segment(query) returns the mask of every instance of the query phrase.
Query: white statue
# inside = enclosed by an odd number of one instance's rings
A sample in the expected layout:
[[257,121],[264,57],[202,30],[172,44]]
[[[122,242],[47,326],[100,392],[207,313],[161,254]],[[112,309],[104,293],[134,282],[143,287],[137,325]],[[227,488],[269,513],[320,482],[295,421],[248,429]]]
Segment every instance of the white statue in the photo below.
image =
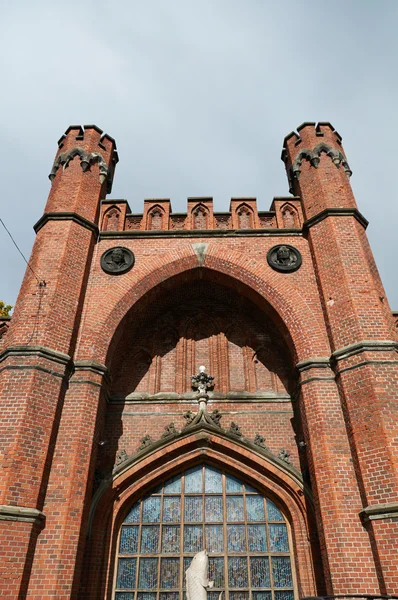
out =
[[[195,555],[192,560],[190,567],[186,570],[186,582],[187,596],[188,600],[207,600],[207,588],[211,589],[214,585],[214,581],[209,581],[208,576],[208,555],[206,550],[203,550]],[[221,591],[219,598],[221,600],[222,594]]]

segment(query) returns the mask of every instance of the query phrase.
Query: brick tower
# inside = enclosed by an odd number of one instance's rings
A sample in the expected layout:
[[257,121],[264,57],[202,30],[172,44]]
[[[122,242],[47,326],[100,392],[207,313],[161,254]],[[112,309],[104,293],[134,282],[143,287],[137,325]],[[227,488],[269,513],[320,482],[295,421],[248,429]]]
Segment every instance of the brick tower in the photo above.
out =
[[397,407],[398,370],[396,326],[365,233],[367,222],[358,209],[349,183],[351,172],[338,134],[329,123],[305,123],[285,138],[283,153],[291,196],[274,198],[269,211],[258,211],[255,198],[232,198],[229,212],[214,212],[212,198],[188,198],[187,213],[172,213],[170,199],[145,199],[143,214],[132,213],[126,200],[108,200],[117,158],[115,141],[95,126],[70,127],[61,139],[50,177],[52,186],[44,214],[35,226],[37,236],[13,316],[0,321],[0,388],[2,401],[0,465],[1,597],[38,599],[184,600],[186,570],[195,554],[206,547],[213,586],[208,595],[213,600],[222,592],[226,600],[289,600],[325,594],[398,594]]

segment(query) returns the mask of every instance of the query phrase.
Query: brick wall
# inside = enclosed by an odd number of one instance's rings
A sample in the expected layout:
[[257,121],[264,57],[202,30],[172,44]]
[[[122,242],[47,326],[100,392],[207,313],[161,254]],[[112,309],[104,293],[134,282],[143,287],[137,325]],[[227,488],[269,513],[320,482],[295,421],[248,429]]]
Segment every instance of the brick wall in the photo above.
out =
[[[111,598],[118,528],[126,508],[160,479],[200,461],[210,462],[256,485],[283,506],[291,527],[298,596],[328,593],[396,593],[397,438],[397,401],[396,315],[392,316],[366,236],[366,220],[359,212],[349,184],[350,169],[338,134],[329,123],[305,124],[286,138],[283,152],[292,196],[274,198],[269,211],[258,211],[255,198],[232,198],[229,212],[214,213],[212,198],[188,198],[186,213],[173,213],[169,199],[146,199],[142,213],[132,214],[127,200],[107,200],[117,159],[114,140],[93,126],[69,128],[61,139],[51,175],[52,187],[44,215],[36,225],[37,236],[30,263],[46,284],[40,287],[27,271],[7,335],[3,324],[0,384],[3,401],[2,422],[0,531],[4,574],[0,586],[3,597],[54,598]],[[198,413],[198,402],[189,380],[202,363],[214,378],[214,389],[209,392],[207,412],[219,411],[221,422],[187,428],[186,412]],[[268,264],[267,254],[275,245],[289,245],[301,252],[302,266],[290,272],[277,271]],[[101,266],[101,255],[117,246],[134,252],[135,265],[126,273],[106,273]]]

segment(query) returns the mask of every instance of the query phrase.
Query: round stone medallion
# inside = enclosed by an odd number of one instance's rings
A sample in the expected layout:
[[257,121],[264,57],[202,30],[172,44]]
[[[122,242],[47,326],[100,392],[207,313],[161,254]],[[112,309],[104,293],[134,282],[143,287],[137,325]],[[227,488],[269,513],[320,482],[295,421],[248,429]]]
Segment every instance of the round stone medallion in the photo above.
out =
[[297,270],[302,265],[302,257],[300,252],[292,246],[283,244],[281,245],[276,245],[269,250],[267,254],[267,260],[269,265],[275,270],[283,272],[292,272]]
[[104,271],[109,274],[116,275],[123,274],[129,271],[133,266],[135,262],[135,258],[132,251],[124,247],[113,247],[102,254],[101,259],[101,266]]

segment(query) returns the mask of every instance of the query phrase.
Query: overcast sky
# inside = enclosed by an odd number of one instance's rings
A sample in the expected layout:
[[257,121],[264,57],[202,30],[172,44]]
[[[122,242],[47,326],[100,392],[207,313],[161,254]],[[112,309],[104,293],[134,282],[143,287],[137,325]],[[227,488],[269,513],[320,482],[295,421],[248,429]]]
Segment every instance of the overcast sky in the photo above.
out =
[[[397,199],[398,2],[394,0],[341,0],[309,2],[302,0],[161,0],[36,2],[0,0],[0,38],[1,90],[0,99],[2,196],[1,216],[28,258],[35,237],[31,226],[42,216],[50,185],[48,177],[60,137],[69,124],[94,123],[116,139],[120,157],[111,198],[127,198],[133,212],[142,212],[144,197],[171,197],[173,211],[185,211],[187,196],[213,195],[215,210],[228,210],[230,196],[257,196],[259,210],[268,210],[273,197],[289,193],[280,153],[284,136],[304,121],[329,120],[340,133],[353,174],[351,181],[360,210],[369,221],[368,234],[392,308],[398,310],[397,249],[398,204]],[[0,299],[14,304],[26,266],[0,225]]]

